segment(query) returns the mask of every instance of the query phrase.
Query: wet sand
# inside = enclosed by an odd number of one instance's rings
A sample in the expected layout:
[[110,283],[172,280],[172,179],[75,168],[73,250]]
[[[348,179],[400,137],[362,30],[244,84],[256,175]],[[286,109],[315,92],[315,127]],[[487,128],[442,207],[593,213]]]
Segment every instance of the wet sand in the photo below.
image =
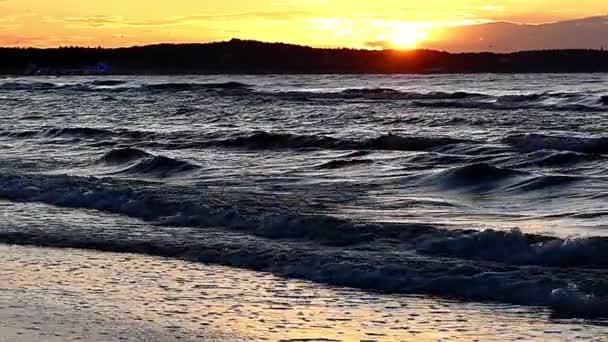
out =
[[606,341],[608,329],[597,322],[593,324],[577,321],[550,321],[546,312],[517,307],[459,303],[418,297],[380,295],[349,289],[332,288],[301,281],[290,281],[261,273],[145,256],[8,246],[0,245],[0,329],[1,341],[202,341],[261,341],[475,341],[503,341],[516,340],[557,341],[571,340]]
[[120,315],[112,316],[89,307],[84,303],[80,303],[77,307],[54,302],[55,297],[49,301],[42,298],[36,298],[26,291],[8,291],[0,292],[0,341],[43,341],[48,342],[83,341],[173,341],[177,338],[182,341],[214,341],[218,340],[200,334],[196,339],[181,331],[170,331],[154,324],[137,321]]

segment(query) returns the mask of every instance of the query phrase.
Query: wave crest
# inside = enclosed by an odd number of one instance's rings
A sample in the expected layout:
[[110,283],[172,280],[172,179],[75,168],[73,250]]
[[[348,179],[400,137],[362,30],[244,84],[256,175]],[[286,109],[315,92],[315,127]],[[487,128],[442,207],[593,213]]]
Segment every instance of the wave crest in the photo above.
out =
[[56,84],[45,82],[33,82],[29,83],[21,82],[7,82],[5,83],[0,83],[0,91],[34,91],[39,90],[37,91],[52,90],[58,88]]
[[426,180],[443,187],[482,187],[491,186],[492,184],[515,178],[516,177],[529,176],[527,173],[511,169],[501,168],[484,163],[475,163],[449,169],[432,176]]
[[339,150],[383,150],[406,151],[422,151],[453,144],[461,143],[467,141],[446,137],[414,137],[400,136],[391,134],[363,140],[356,140],[336,138],[328,136],[314,135],[301,135],[285,133],[257,132],[250,135],[228,139],[209,142],[205,144],[226,147],[240,147],[256,149],[302,149],[313,148]]
[[510,145],[522,151],[529,152],[543,150],[552,150],[569,151],[590,154],[604,154],[608,153],[608,138],[591,138],[577,137],[555,136],[551,136],[539,134],[520,134],[509,136],[503,139],[503,143]]
[[250,88],[250,85],[244,83],[236,82],[225,82],[221,83],[168,83],[154,84],[146,85],[142,87],[143,90],[162,91],[193,91],[216,90],[245,90]]
[[317,167],[319,169],[324,169],[328,170],[339,169],[348,167],[352,167],[360,165],[365,165],[372,164],[374,160],[366,159],[339,159],[337,160],[330,161],[322,164]]
[[[211,262],[275,272],[280,274],[333,284],[392,292],[440,295],[467,299],[499,301],[518,304],[550,306],[559,313],[580,316],[604,316],[608,311],[597,309],[596,303],[608,299],[608,285],[598,277],[608,265],[608,240],[603,238],[560,239],[548,236],[528,235],[516,230],[508,232],[490,230],[482,231],[448,230],[421,224],[362,223],[328,216],[283,215],[277,214],[246,216],[233,207],[212,205],[214,200],[203,195],[184,197],[182,190],[173,191],[165,186],[157,188],[151,183],[86,177],[47,175],[17,175],[1,174],[0,179],[0,197],[16,201],[28,202],[37,201],[60,206],[101,210],[168,225],[178,234],[182,233],[178,226],[203,228],[222,227],[236,234],[250,233],[252,237],[229,240],[242,246],[239,250],[214,240],[199,240],[186,237],[181,240],[154,240],[155,236],[141,236],[141,241],[101,234],[71,236],[54,232],[26,231],[0,232],[0,242],[94,249],[187,258],[194,261]],[[580,292],[565,291],[570,283],[581,284]],[[334,247],[304,243],[300,240],[314,241]],[[583,294],[592,292],[599,296],[592,299]],[[562,267],[576,267],[577,271],[562,270]],[[184,229],[184,235],[193,230]]]
[[122,164],[143,158],[149,157],[152,155],[147,152],[139,149],[133,148],[121,148],[117,149],[113,149],[105,154],[100,158],[100,162],[108,164]]
[[602,268],[608,266],[608,238],[561,239],[535,235],[526,235],[517,229],[509,231],[490,230],[470,232],[444,238],[432,239],[421,244],[419,251],[437,256],[454,257],[477,260],[494,261],[502,263],[520,265],[536,265],[554,267],[593,267]]
[[127,174],[151,176],[162,178],[167,178],[198,170],[200,166],[189,162],[164,156],[149,156],[126,168],[116,173],[117,174]]

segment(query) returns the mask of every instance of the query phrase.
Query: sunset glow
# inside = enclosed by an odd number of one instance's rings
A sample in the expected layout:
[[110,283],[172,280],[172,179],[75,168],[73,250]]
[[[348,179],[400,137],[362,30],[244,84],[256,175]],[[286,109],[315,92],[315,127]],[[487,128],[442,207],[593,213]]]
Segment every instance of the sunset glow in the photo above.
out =
[[407,49],[424,47],[442,37],[437,32],[449,27],[496,21],[524,23],[541,23],[608,14],[608,2],[593,0],[580,0],[575,7],[570,0],[495,0],[491,2],[476,0],[430,0],[423,2],[389,0],[365,1],[337,0],[306,0],[302,1],[282,0],[229,0],[218,2],[191,0],[175,0],[171,2],[151,2],[140,0],[77,1],[73,0],[0,0],[0,46],[37,46],[44,47],[66,45],[103,46],[114,47],[166,42],[204,42],[225,40],[236,38],[309,45],[319,47],[388,48]]
[[385,40],[389,41],[392,48],[399,49],[415,49],[427,39],[429,38],[429,32],[422,27],[414,25],[404,25],[402,24],[395,27]]

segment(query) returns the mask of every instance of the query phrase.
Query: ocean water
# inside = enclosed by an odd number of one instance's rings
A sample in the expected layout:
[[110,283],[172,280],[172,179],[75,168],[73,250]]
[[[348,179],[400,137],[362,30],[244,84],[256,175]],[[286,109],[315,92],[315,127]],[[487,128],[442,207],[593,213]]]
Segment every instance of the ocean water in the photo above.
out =
[[0,243],[133,253],[249,269],[325,284],[403,295],[435,296],[467,303],[487,302],[542,308],[561,318],[600,320],[608,316],[608,136],[608,74],[553,75],[255,76],[0,78],[0,205],[3,221],[0,230]]

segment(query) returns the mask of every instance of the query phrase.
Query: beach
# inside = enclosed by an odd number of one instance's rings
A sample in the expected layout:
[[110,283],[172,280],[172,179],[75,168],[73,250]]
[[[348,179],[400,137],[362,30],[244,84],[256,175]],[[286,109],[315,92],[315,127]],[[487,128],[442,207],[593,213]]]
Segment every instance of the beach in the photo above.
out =
[[535,74],[517,75],[481,74],[473,75],[279,75],[0,77],[0,213],[2,336],[11,341],[62,340],[249,340],[428,341],[605,340],[608,312],[608,234],[606,226],[608,183],[608,140],[603,136],[607,124],[605,74]]
[[333,288],[295,280],[287,280],[262,273],[146,256],[30,247],[1,246],[0,251],[4,257],[0,270],[2,287],[0,293],[0,341],[11,341],[280,341],[499,341],[514,340],[555,341],[604,341],[608,328],[582,322],[551,320],[548,312],[512,306],[472,304],[420,297],[395,296],[369,293],[343,288]]

